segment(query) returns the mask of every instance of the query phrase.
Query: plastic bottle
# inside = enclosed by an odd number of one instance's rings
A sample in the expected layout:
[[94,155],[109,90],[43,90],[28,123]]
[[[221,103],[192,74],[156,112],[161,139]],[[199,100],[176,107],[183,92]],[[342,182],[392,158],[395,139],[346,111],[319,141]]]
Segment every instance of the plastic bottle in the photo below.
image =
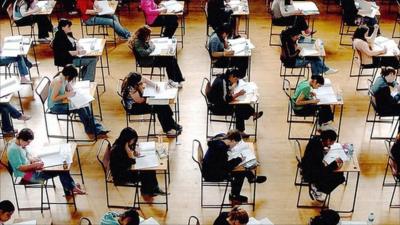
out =
[[245,54],[248,54],[246,55],[250,54],[250,50],[247,40],[245,46],[244,52],[245,50]]
[[375,216],[373,212],[371,212],[368,216],[367,225],[373,225],[374,219],[375,221]]

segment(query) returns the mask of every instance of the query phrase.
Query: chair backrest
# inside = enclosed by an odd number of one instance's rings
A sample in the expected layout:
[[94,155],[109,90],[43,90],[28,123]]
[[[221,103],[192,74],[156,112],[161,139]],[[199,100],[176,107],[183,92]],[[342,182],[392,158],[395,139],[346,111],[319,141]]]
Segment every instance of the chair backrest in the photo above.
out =
[[6,168],[11,177],[12,179],[13,177],[13,171],[10,165],[9,164],[7,152],[8,146],[8,141],[5,146],[3,151],[1,152],[0,157],[0,165]]
[[393,156],[389,156],[389,158],[388,162],[390,166],[392,174],[394,178],[395,179],[399,179],[400,175],[400,172],[398,166],[396,162],[392,157]]
[[45,107],[45,103],[48,97],[50,88],[50,78],[49,78],[46,76],[42,78],[35,90],[36,94],[39,96],[43,106],[43,110]]
[[367,81],[369,85],[368,94],[370,97],[370,103],[376,112],[377,112],[377,110],[376,99],[372,90],[373,82],[371,79],[368,79]]
[[117,94],[122,98],[123,97],[122,92],[122,85],[124,81],[123,79],[119,79],[117,82],[116,89]]
[[[188,225],[200,225],[199,219],[195,216],[190,216],[188,220]],[[192,223],[193,220],[194,223]]]
[[111,144],[109,140],[105,139],[103,139],[99,147],[96,155],[97,159],[101,165],[104,173],[105,175],[105,177],[106,181],[110,173],[110,166],[111,148]]
[[286,95],[289,99],[291,101],[292,92],[292,88],[289,80],[285,79],[283,81],[283,89]]
[[89,218],[85,217],[81,217],[83,218],[80,218],[80,221],[79,225],[92,225],[92,223]]
[[201,84],[201,89],[200,91],[205,100],[207,105],[209,104],[207,96],[211,89],[211,84],[209,79],[207,78],[203,78],[202,85]]
[[195,161],[198,165],[201,172],[202,170],[203,158],[204,156],[203,149],[201,144],[199,140],[195,139],[194,139],[192,143],[192,157],[193,161]]

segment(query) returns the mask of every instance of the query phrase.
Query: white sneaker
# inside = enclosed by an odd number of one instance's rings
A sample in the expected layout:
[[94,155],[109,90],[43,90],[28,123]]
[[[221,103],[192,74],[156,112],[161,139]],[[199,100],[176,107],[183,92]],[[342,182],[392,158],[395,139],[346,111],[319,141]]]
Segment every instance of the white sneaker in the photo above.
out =
[[32,81],[28,79],[24,76],[21,76],[20,79],[20,83],[23,84],[31,84],[32,82]]
[[321,192],[317,192],[317,196],[315,196],[315,200],[319,201],[320,202],[324,202],[326,198],[326,194]]
[[173,88],[179,88],[179,86],[180,84],[171,80],[169,80],[168,83],[169,86]]
[[329,68],[330,69],[323,74],[327,75],[334,74],[338,72],[338,70],[337,69]]
[[336,132],[337,132],[337,128],[332,125],[332,122],[328,122],[323,124],[319,127],[320,132],[321,131],[323,131],[332,130]]

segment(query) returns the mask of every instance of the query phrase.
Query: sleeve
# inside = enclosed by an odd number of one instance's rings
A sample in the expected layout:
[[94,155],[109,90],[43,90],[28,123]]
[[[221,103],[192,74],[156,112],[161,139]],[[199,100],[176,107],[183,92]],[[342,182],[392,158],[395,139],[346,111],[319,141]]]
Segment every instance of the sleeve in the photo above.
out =
[[219,47],[220,43],[219,42],[218,37],[214,37],[210,39],[210,47],[209,45],[210,49],[209,48],[210,52],[211,53],[216,52],[220,52],[220,48]]
[[288,12],[288,11],[285,4],[285,0],[280,0],[279,3],[279,8],[281,13],[283,17],[287,17],[292,15],[292,13]]
[[235,169],[242,161],[242,159],[238,157],[239,158],[230,159],[232,160],[227,161],[227,168],[226,166],[227,172],[229,172]]
[[159,14],[159,10],[158,12],[157,8],[153,7],[152,8],[153,4],[152,0],[141,0],[141,7],[143,11],[144,11],[146,15],[158,16]]
[[150,55],[152,51],[153,52],[154,51],[154,47],[152,47],[146,48],[145,44],[140,41],[135,41],[134,45],[135,49],[135,50],[140,57],[146,57]]
[[224,93],[224,85],[222,81],[222,79],[218,78],[216,79],[215,79],[211,87],[210,93],[209,93],[208,98],[212,104],[221,105],[226,104]]
[[11,147],[8,150],[7,154],[10,165],[14,171],[19,169],[18,168],[22,165],[24,165],[24,162],[20,155],[18,151],[18,149]]

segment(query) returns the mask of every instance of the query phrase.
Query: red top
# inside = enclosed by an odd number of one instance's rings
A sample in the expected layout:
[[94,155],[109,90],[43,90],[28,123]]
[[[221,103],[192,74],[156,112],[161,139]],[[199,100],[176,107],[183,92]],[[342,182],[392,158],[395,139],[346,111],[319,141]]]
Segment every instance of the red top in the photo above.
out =
[[92,10],[94,7],[94,0],[77,0],[76,7],[80,12],[82,17],[82,19],[85,23],[91,16],[91,15],[86,14],[87,9]]

